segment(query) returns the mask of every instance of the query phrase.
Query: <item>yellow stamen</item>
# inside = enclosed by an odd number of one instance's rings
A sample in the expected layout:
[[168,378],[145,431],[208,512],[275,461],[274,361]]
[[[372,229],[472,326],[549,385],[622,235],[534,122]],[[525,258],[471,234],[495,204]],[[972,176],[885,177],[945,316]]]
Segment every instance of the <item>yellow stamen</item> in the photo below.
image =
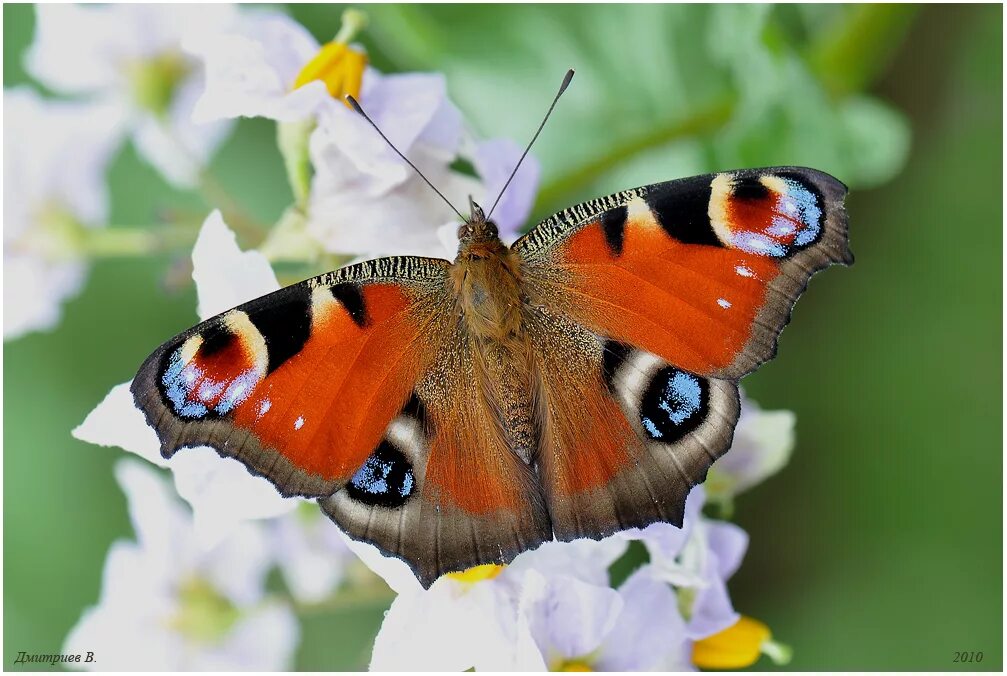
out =
[[141,108],[161,117],[166,116],[174,99],[175,92],[190,71],[190,67],[182,54],[172,51],[168,51],[151,57],[128,62],[124,66],[125,74],[130,84],[131,93],[136,104]]
[[718,633],[695,642],[693,646],[693,661],[696,666],[706,669],[739,669],[753,665],[768,646],[777,646],[771,640],[771,632],[765,624],[750,617],[742,616],[735,624]]
[[218,644],[228,635],[235,624],[240,618],[240,611],[208,582],[199,578],[193,577],[182,582],[178,590],[179,606],[177,614],[169,620],[168,626],[193,641],[208,644]]
[[447,573],[446,576],[452,579],[470,584],[495,578],[504,570],[504,566],[497,564],[483,564],[468,569],[464,571]]
[[595,671],[590,664],[582,660],[576,659],[570,659],[562,662],[555,666],[551,671],[560,672],[591,672]]
[[316,80],[324,82],[330,95],[345,102],[346,95],[351,95],[355,98],[359,98],[363,74],[368,61],[366,53],[350,47],[348,43],[366,24],[366,16],[360,10],[350,10],[344,11],[342,28],[334,40],[322,46],[318,53],[303,67],[294,82],[294,89]]

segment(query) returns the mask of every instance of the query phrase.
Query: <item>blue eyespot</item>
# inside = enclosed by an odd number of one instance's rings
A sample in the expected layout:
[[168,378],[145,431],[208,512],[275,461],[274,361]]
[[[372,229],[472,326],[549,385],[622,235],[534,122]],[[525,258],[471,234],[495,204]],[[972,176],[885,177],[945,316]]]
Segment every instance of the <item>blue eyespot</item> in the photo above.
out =
[[708,381],[699,377],[672,367],[666,367],[657,373],[649,384],[641,402],[640,415],[641,424],[647,434],[651,439],[665,443],[675,442],[696,428],[707,416],[709,390]]
[[169,400],[176,414],[180,417],[194,419],[204,418],[208,412],[207,407],[198,401],[191,401],[189,397],[194,383],[199,380],[200,374],[199,370],[195,365],[184,363],[181,358],[181,346],[170,355],[161,378],[161,383],[165,397]]
[[817,240],[820,234],[822,213],[818,197],[810,191],[801,183],[793,179],[785,178],[784,180],[788,187],[788,193],[784,200],[784,204],[791,204],[798,212],[800,222],[805,226],[797,232],[792,244],[793,247],[800,247],[812,243]]
[[399,507],[412,495],[415,485],[415,481],[411,465],[403,453],[386,441],[384,440],[354,475],[347,487],[348,492],[352,498],[369,505],[378,505],[391,508]]

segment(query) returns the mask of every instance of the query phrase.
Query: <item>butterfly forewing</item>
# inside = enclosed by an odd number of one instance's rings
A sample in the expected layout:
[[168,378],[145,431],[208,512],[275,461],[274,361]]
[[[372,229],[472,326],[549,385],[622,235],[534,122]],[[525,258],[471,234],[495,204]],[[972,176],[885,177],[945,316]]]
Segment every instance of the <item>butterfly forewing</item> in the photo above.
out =
[[846,186],[825,173],[803,168],[784,167],[721,173],[651,185],[585,203],[552,216],[515,243],[514,248],[522,257],[530,293],[566,308],[568,315],[597,333],[645,349],[693,373],[737,380],[774,355],[778,334],[789,319],[792,306],[813,273],[833,263],[851,263],[843,198]]
[[288,287],[211,318],[165,343],[144,362],[132,384],[134,398],[160,437],[162,454],[169,458],[178,448],[206,444],[243,462],[253,472],[265,476],[285,495],[324,496],[345,485],[378,444],[388,423],[405,401],[431,356],[423,347],[425,300],[441,283],[448,263],[431,259],[396,258],[365,262]]

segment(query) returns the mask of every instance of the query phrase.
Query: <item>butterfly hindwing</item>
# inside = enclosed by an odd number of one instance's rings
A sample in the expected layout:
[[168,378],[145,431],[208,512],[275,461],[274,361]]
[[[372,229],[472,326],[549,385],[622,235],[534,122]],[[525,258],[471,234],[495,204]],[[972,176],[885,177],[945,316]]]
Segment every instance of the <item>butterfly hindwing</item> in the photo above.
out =
[[565,540],[583,537],[598,538],[630,527],[642,527],[659,520],[682,525],[685,499],[692,487],[705,479],[707,467],[729,447],[739,412],[738,391],[735,382],[702,377],[680,369],[651,354],[619,342],[603,339],[555,312],[539,307],[529,324],[534,344],[550,346],[536,351],[537,396],[543,433],[537,459],[539,475],[549,508],[555,538]]
[[851,263],[843,198],[846,186],[824,173],[803,168],[784,167],[728,172],[672,181],[627,191],[572,207],[546,220],[513,245],[522,258],[531,294],[564,309],[568,315],[593,331],[649,351],[692,372],[718,378],[738,379],[774,355],[778,335],[789,319],[792,306],[813,273],[833,263]]

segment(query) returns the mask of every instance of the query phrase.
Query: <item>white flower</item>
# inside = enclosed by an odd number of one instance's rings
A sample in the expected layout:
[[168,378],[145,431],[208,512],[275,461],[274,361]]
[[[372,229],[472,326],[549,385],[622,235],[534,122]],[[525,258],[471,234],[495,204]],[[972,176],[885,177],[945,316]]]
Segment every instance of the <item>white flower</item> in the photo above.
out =
[[212,549],[204,550],[194,536],[191,518],[164,480],[150,466],[131,460],[121,460],[116,466],[116,478],[126,494],[137,541],[114,542],[106,562],[99,605],[86,610],[66,640],[64,653],[94,653],[94,663],[81,663],[80,667],[98,670],[277,670],[290,668],[299,633],[295,617],[288,606],[265,597],[263,587],[270,562],[269,548],[259,527],[246,523]]
[[518,601],[520,594],[520,582],[504,572],[493,578],[469,582],[446,576],[434,583],[429,590],[397,596],[387,613],[375,641],[370,666],[371,671],[464,671],[473,668],[477,671],[528,670],[538,667],[538,657],[526,623],[519,622]]
[[[318,125],[310,139],[310,157],[315,170],[308,212],[308,231],[331,253],[428,255],[440,248],[436,227],[456,218],[453,212],[391,148],[361,116],[340,103],[333,102],[319,110]],[[383,75],[368,67],[364,76],[360,100],[363,108],[395,146],[404,154],[454,203],[467,206],[467,195],[478,191],[479,181],[449,170],[461,142],[461,115],[447,99],[443,76],[428,74]]]
[[[134,404],[128,382],[115,387],[72,434],[79,439],[104,446],[118,446],[172,471],[177,491],[193,508],[196,533],[200,541],[209,546],[227,536],[240,523],[246,520],[267,518],[284,514],[296,508],[299,500],[281,497],[267,480],[249,473],[243,465],[234,459],[222,458],[210,447],[186,449],[176,454],[169,463],[162,458],[156,433],[146,422],[143,414]],[[204,319],[278,288],[276,278],[264,257],[256,252],[241,252],[220,214],[215,211],[208,216],[193,251],[193,277],[197,286],[200,316]]]
[[346,544],[346,537],[331,520],[325,517],[314,502],[302,501],[296,510],[269,522],[270,535],[278,564],[293,597],[302,603],[318,603],[330,597],[346,577],[348,567],[357,562],[357,558]]
[[209,214],[204,223],[192,252],[193,271],[192,276],[197,289],[199,318],[203,320],[226,311],[240,304],[278,290],[280,286],[269,262],[262,254],[254,250],[242,252],[238,246],[235,235],[228,227],[219,211],[215,210]]
[[538,187],[540,175],[540,167],[537,159],[530,155],[526,157],[505,192],[501,193],[525,149],[508,139],[492,139],[478,144],[473,155],[473,161],[477,172],[485,184],[484,205],[488,216],[494,200],[500,195],[500,202],[492,212],[493,219],[498,226],[503,240],[509,244],[528,219]]
[[105,225],[108,209],[108,197],[105,182],[105,170],[120,141],[116,109],[107,105],[46,101],[27,87],[4,91],[4,133],[7,140],[4,151],[4,340],[32,331],[51,329],[60,319],[62,302],[78,293],[86,276],[87,268],[77,244],[82,229]]
[[49,88],[60,93],[98,98],[120,106],[130,119],[129,126],[138,151],[170,181],[181,186],[191,185],[229,129],[227,123],[199,124],[192,121],[192,112],[203,85],[203,75],[198,63],[181,51],[182,37],[216,32],[234,20],[235,9],[228,5],[45,5],[37,6],[35,39],[27,54],[26,65],[30,73]]
[[765,411],[741,392],[741,413],[730,450],[711,466],[707,480],[704,484],[709,501],[720,504],[729,516],[733,497],[766,479],[784,467],[789,460],[794,444],[795,413],[788,411]]
[[[390,254],[443,255],[442,240],[452,258],[457,250],[457,214],[397,155],[370,125],[318,80],[294,88],[306,65],[335,43],[321,47],[299,23],[277,13],[248,12],[230,29],[186,40],[185,48],[205,64],[207,85],[194,114],[199,121],[248,116],[261,116],[281,121],[280,144],[299,206],[298,225],[327,252],[371,257]],[[522,150],[509,141],[495,140],[476,145],[464,139],[461,114],[448,99],[443,75],[419,73],[384,75],[372,68],[365,68],[358,98],[365,111],[388,137],[462,213],[467,212],[470,194],[488,210],[519,159]],[[529,214],[538,180],[538,162],[529,157],[493,215],[506,242],[513,239]],[[475,167],[480,179],[452,170],[451,164],[461,154]],[[348,12],[341,35],[358,31],[362,19]],[[282,258],[288,247],[271,240],[267,250]],[[359,78],[363,56],[345,67]],[[315,172],[308,185],[306,151]],[[338,64],[318,67],[338,72]]]
[[297,121],[313,115],[330,96],[323,81],[311,82],[295,89],[294,84],[301,69],[318,53],[320,46],[311,34],[297,22],[281,13],[251,11],[244,14],[235,24],[217,34],[189,37],[182,43],[185,49],[203,62],[206,74],[206,86],[194,109],[194,119],[201,122],[240,117],[265,117],[280,121]]
[[[318,125],[310,140],[310,155],[314,167],[307,229],[329,252],[373,255],[404,254],[442,256],[445,245],[452,248],[450,255],[455,253],[458,216],[388,145],[359,114],[334,102],[319,109]],[[466,214],[470,195],[488,210],[522,152],[515,144],[504,141],[486,142],[468,153],[484,182],[450,168],[462,148],[462,117],[447,97],[444,78],[435,74],[383,75],[368,68],[363,81],[361,105],[391,142],[410,159],[462,214]],[[538,178],[537,163],[530,156],[494,214],[504,240],[512,240],[530,211]]]
[[557,576],[578,580],[591,586],[608,585],[608,567],[627,549],[625,540],[611,538],[601,541],[582,540],[570,543],[547,543],[535,550],[522,553],[508,567],[489,564],[461,573],[443,576],[424,591],[402,561],[379,555],[374,547],[357,543],[351,545],[364,562],[382,577],[399,594],[389,610],[375,641],[371,664],[371,670],[537,670],[543,667],[542,656],[534,640],[527,616],[522,612],[522,599],[526,582],[534,576],[547,579]]
[[690,639],[703,638],[729,627],[737,621],[739,616],[733,609],[728,592],[726,582],[739,567],[748,545],[748,535],[739,527],[730,523],[710,519],[701,514],[705,496],[702,486],[696,486],[688,497],[683,528],[679,529],[667,523],[655,523],[643,529],[624,531],[620,536],[643,541],[650,554],[652,571],[655,576],[673,585],[678,593],[680,606],[687,619],[687,634]]
[[522,602],[522,612],[527,616],[531,632],[543,658],[543,667],[555,671],[628,671],[693,669],[689,657],[691,645],[686,632],[685,623],[679,613],[675,593],[669,585],[654,576],[649,565],[636,570],[616,591],[606,585],[589,584],[570,576],[560,575],[548,579],[534,570],[527,575]]
[[[388,254],[443,255],[442,240],[453,257],[457,249],[457,216],[389,146],[370,125],[318,80],[294,87],[307,65],[334,42],[322,48],[300,24],[279,13],[249,12],[227,30],[186,39],[185,48],[204,63],[208,82],[195,111],[196,120],[210,120],[257,115],[281,121],[280,144],[298,203],[297,225],[291,232],[305,232],[327,252],[371,257]],[[467,211],[470,195],[489,209],[519,158],[522,150],[508,141],[464,142],[461,115],[447,97],[444,78],[438,74],[384,75],[372,68],[365,68],[358,100],[371,118],[388,137],[463,214]],[[530,212],[539,174],[536,160],[529,157],[493,215],[506,242],[513,239]],[[460,154],[467,157],[482,180],[451,169],[451,164]],[[265,250],[282,259],[291,249],[274,236]],[[360,18],[347,13],[341,34],[359,30]],[[315,171],[309,184],[306,152]],[[363,67],[362,55],[348,71]]]

